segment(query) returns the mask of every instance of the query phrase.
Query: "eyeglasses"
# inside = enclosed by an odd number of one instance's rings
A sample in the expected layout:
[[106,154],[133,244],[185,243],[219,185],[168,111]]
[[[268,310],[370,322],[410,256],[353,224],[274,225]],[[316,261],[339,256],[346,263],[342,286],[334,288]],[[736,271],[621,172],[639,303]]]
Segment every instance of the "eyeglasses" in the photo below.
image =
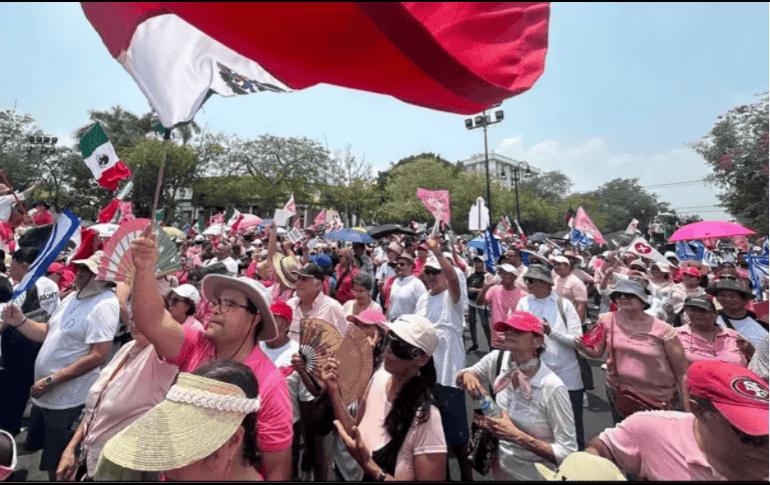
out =
[[229,299],[217,298],[210,301],[213,307],[219,306],[222,312],[228,312],[234,308],[241,308],[251,311],[249,305],[242,305],[233,300]]
[[430,268],[426,268],[424,271],[425,274],[428,275],[434,276],[439,274],[443,271]]
[[185,300],[175,297],[169,297],[171,298],[167,298],[166,300],[169,306],[172,306],[180,302],[182,302]]
[[389,332],[386,336],[386,341],[385,343],[396,357],[402,360],[414,360],[425,353],[423,350],[404,341],[392,332]]
[[626,293],[615,293],[615,298],[621,298],[632,299],[638,297],[634,294]]

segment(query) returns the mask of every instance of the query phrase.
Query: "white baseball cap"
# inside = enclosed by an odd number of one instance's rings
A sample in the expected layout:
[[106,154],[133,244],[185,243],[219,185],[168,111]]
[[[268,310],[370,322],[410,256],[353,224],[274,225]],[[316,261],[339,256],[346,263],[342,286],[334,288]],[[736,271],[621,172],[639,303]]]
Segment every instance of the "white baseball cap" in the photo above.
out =
[[561,255],[556,255],[558,256],[553,256],[549,259],[555,263],[571,264],[570,260],[566,257]]
[[199,304],[201,298],[200,294],[196,288],[192,285],[188,284],[184,284],[174,288],[170,289],[169,291],[174,293],[183,298],[189,299],[193,301],[196,305]]
[[503,263],[505,264],[500,264],[496,266],[497,271],[504,271],[511,274],[516,275],[518,274],[518,272],[513,265],[508,263]]
[[433,324],[426,318],[422,316],[414,314],[404,314],[394,321],[388,324],[389,330],[408,343],[421,349],[429,355],[433,355],[437,348],[439,339]]
[[424,265],[425,269],[429,267],[434,269],[441,270],[442,268],[440,263],[437,258],[436,258],[432,256],[427,259],[425,264]]

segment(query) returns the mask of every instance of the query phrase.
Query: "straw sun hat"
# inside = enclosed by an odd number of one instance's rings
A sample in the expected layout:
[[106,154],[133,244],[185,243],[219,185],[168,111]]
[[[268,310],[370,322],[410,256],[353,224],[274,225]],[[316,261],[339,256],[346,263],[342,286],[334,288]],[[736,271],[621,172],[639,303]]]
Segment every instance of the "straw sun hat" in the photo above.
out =
[[134,470],[149,471],[166,471],[180,468],[208,456],[218,449],[234,435],[246,415],[258,411],[260,407],[260,398],[248,399],[243,391],[235,385],[187,373],[180,373],[177,382],[169,391],[165,400],[156,406],[145,415],[110,439],[103,448],[104,457],[117,465]]

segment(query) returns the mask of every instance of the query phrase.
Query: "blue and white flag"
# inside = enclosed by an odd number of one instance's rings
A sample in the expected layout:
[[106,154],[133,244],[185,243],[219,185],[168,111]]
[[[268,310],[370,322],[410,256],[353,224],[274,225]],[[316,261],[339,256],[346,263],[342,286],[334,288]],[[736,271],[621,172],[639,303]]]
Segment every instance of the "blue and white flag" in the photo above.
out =
[[191,226],[190,222],[188,222],[183,226],[182,231],[186,234],[184,235],[188,235],[190,230]]
[[498,243],[493,234],[491,226],[487,228],[484,234],[484,249],[485,265],[490,273],[495,273],[495,264],[501,254],[499,243]]
[[683,241],[678,241],[676,244],[676,252],[677,258],[681,261],[688,261],[692,260],[696,261],[700,261],[700,260],[687,242]]
[[763,253],[760,255],[745,254],[744,259],[749,265],[749,274],[752,284],[752,292],[760,299],[762,295],[762,290],[761,288],[762,278],[768,276],[768,269],[770,265],[768,247],[768,241],[765,241],[763,248]]
[[[719,261],[717,256],[713,252],[709,250],[699,241],[692,241],[690,244],[696,248],[693,260],[700,262],[709,266],[715,267],[719,265]],[[678,248],[677,253],[678,255]]]
[[53,227],[50,235],[42,246],[38,255],[21,281],[15,290],[11,298],[13,300],[32,287],[41,276],[45,275],[50,264],[54,262],[72,236],[79,228],[81,224],[79,218],[70,212],[69,209],[65,209],[61,214]]
[[593,239],[589,236],[581,231],[577,229],[573,229],[570,233],[570,241],[573,246],[582,246],[588,248],[593,244]]

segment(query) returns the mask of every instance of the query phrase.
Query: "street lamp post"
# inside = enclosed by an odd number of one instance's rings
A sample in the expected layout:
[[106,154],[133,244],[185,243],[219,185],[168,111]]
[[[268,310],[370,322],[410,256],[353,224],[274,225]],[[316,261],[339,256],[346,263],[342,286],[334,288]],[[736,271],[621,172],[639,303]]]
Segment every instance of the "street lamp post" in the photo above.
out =
[[524,165],[526,166],[526,174],[529,175],[532,173],[532,169],[526,161],[521,161],[512,166],[513,172],[515,192],[516,206],[517,221],[521,221],[520,214],[519,202],[518,189],[518,183],[520,175],[521,166]]
[[465,125],[468,130],[479,128],[483,128],[484,132],[485,159],[487,202],[487,206],[490,216],[490,221],[492,216],[491,196],[490,187],[490,179],[487,136],[487,126],[501,122],[504,118],[503,110],[499,110],[495,111],[495,121],[492,121],[490,117],[485,110],[481,115],[472,118],[465,119]]

